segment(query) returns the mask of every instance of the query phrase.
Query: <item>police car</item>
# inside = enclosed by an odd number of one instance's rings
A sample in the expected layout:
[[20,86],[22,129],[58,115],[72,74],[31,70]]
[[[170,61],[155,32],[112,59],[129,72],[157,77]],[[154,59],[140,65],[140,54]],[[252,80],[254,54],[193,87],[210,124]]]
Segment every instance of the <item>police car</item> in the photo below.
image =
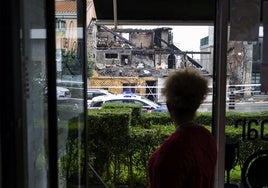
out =
[[87,92],[87,103],[89,107],[91,103],[93,98],[99,96],[110,95],[114,95],[107,90],[103,89],[88,89]]
[[108,95],[102,96],[94,97],[91,102],[89,107],[90,109],[101,108],[102,104],[104,103],[111,102],[124,103],[141,104],[142,106],[142,111],[151,111],[166,112],[167,110],[167,108],[146,98],[138,95],[127,93],[129,94],[126,94]]

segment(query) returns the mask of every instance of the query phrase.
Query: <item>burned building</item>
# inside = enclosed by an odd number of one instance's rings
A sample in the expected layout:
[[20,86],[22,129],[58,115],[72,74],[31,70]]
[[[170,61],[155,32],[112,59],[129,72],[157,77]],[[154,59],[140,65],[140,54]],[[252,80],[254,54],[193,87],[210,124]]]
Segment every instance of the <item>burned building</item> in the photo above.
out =
[[117,29],[110,28],[104,25],[93,25],[92,28],[95,27],[95,31],[91,33],[91,37],[90,41],[95,41],[90,51],[95,58],[96,68],[104,68],[108,65],[109,66],[113,65],[132,66],[138,66],[141,64],[145,64],[155,69],[172,69],[177,68],[183,66],[194,66],[198,68],[203,67],[194,60],[188,56],[173,44],[173,37],[172,28],[167,27],[163,27],[154,29],[125,29],[121,28]]
[[[116,90],[116,93],[123,92],[127,85],[131,85],[133,89],[133,92],[137,92],[134,87],[142,84],[146,88],[139,90],[139,94],[147,95],[150,91],[152,94],[159,93],[158,88],[161,87],[162,80],[171,71],[178,68],[186,66],[194,66],[197,68],[203,68],[197,62],[188,56],[173,44],[173,37],[172,28],[164,27],[153,29],[113,28],[103,25],[95,25],[93,24],[90,29],[89,40],[92,43],[89,45],[89,50],[95,61],[95,75],[89,79],[89,85],[92,87],[98,87],[102,86],[106,88],[111,88],[117,86],[122,88]],[[155,95],[152,100],[157,100]],[[155,89],[147,89],[151,87]]]

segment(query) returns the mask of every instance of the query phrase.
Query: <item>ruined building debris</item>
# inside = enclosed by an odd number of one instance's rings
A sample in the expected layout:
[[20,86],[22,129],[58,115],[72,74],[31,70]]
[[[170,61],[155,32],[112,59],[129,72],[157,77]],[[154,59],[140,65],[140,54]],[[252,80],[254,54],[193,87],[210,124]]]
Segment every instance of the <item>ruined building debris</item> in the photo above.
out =
[[136,68],[143,63],[148,69],[146,72],[155,76],[152,72],[161,76],[165,69],[175,69],[180,67],[191,66],[201,69],[201,65],[173,44],[173,39],[172,28],[166,27],[151,29],[124,29],[120,28],[116,29],[110,28],[104,25],[94,25],[95,29],[91,29],[91,34],[93,37],[89,40],[97,39],[91,44],[93,45],[90,51],[94,54],[91,55],[95,58],[96,66],[96,70],[100,75],[115,76],[121,75],[124,76],[131,76],[133,75],[140,76],[142,72]]
[[182,51],[173,44],[172,28],[166,27],[151,29],[128,29],[118,28],[116,29],[102,25],[93,25],[89,30],[90,32],[88,36],[89,55],[94,58],[95,64],[95,74],[88,81],[89,87],[107,89],[113,93],[121,93],[126,90],[131,90],[131,92],[144,96],[154,101],[162,101],[161,88],[166,77],[170,71],[187,66],[192,66],[201,70],[202,66],[197,62]]
[[107,66],[104,68],[96,68],[96,70],[100,77],[101,76],[106,76],[108,75],[112,77],[164,77],[168,74],[169,70],[167,69],[160,69],[158,70],[151,67],[145,64],[141,63],[140,63],[136,66],[127,66],[115,65]]

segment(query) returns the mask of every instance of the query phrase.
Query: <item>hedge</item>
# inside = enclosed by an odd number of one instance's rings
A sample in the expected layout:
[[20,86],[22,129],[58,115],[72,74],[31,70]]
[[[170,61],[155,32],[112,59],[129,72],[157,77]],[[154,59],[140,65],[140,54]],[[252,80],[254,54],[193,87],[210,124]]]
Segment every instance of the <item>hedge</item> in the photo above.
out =
[[132,110],[128,108],[116,108],[112,109],[107,107],[107,109],[95,110],[89,112],[88,126],[89,150],[90,155],[93,155],[96,160],[94,160],[94,164],[92,165],[96,171],[97,171],[101,174],[106,173],[107,179],[111,179],[112,174],[110,174],[110,165],[114,155],[117,156],[124,151],[125,147],[124,141],[125,142],[129,136],[129,130],[131,119]]
[[139,124],[141,119],[142,109],[142,105],[138,104],[128,103],[119,103],[113,102],[115,103],[111,103],[107,102],[109,103],[105,103],[102,105],[102,109],[123,109],[128,108],[126,109],[131,109],[131,125],[134,125],[132,126]]
[[[175,129],[168,113],[145,113],[140,111],[137,106],[125,107],[127,106],[109,106],[102,109],[94,110],[89,110],[88,115],[88,130],[87,134],[88,142],[88,158],[90,163],[104,181],[111,187],[115,187],[126,186],[130,188],[147,187],[147,180],[146,171],[147,161],[150,155]],[[256,119],[259,123],[258,125],[252,125],[251,128],[259,131],[260,127],[260,122],[268,118],[268,112],[252,113],[226,112],[226,140],[229,141],[239,142],[240,153],[237,165],[241,166],[249,155],[254,151],[262,149],[268,149],[268,144],[259,137],[253,140],[248,140],[242,139],[242,126],[235,127],[235,123],[241,119],[247,123],[252,119]],[[207,129],[211,129],[212,113],[206,112],[201,112],[196,115],[196,123],[204,124]],[[77,131],[74,124],[79,121],[69,121],[69,127],[73,127],[68,131],[75,131],[71,135],[76,138],[70,138],[71,142],[67,144],[73,144],[76,148]],[[87,174],[90,178],[90,183],[99,184],[100,182],[94,173],[91,171]],[[74,162],[70,162],[73,166],[69,173],[76,173],[72,175],[69,174],[70,177],[77,175],[78,168],[79,164]],[[67,153],[62,159],[65,158],[65,165],[66,161],[71,153]],[[138,119],[135,121],[131,120],[134,117]],[[266,138],[268,130],[265,130]]]

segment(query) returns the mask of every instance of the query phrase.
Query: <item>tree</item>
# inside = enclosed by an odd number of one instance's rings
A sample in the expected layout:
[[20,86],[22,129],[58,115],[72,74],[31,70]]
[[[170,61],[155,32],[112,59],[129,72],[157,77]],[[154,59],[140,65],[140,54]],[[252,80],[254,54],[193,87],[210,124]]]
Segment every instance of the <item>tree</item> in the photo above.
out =
[[[62,63],[63,67],[62,68],[62,75],[81,75],[82,73],[82,67],[81,63],[77,57],[77,53],[76,50],[69,50],[71,51],[67,51],[63,52],[62,57],[63,58]],[[87,57],[87,77],[89,78],[93,75],[93,71],[95,67],[95,62],[93,57],[89,55]]]
[[62,75],[81,75],[82,71],[82,67],[80,62],[77,57],[77,53],[76,50],[70,50],[68,51],[64,51],[62,54]]
[[93,57],[89,55],[88,54],[87,68],[87,76],[88,78],[92,77],[94,69],[95,69],[95,62]]

